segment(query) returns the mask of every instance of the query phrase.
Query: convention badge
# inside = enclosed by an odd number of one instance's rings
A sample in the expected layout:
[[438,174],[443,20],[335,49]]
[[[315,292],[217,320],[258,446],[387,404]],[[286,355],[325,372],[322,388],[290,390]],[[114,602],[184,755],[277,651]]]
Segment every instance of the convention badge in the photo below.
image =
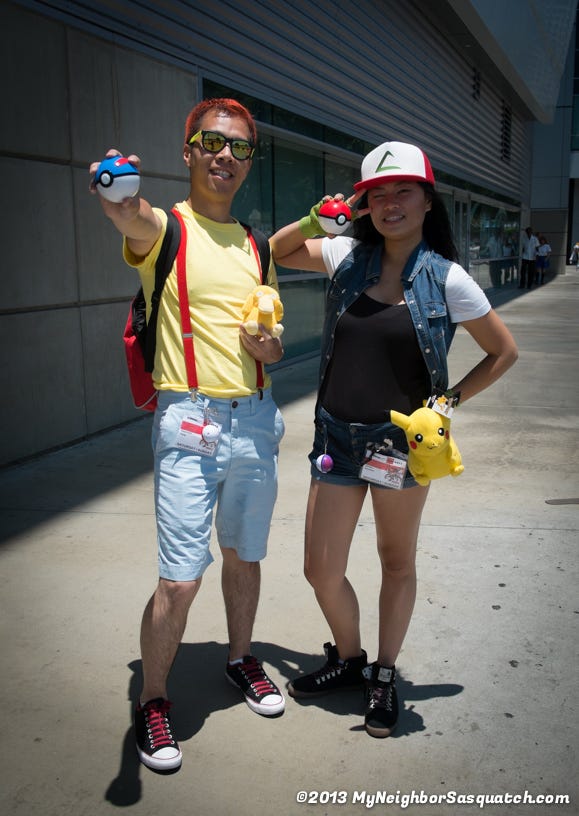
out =
[[433,410],[437,413],[450,419],[455,409],[458,405],[460,400],[460,392],[455,392],[451,390],[446,391],[435,391],[425,403],[425,407],[431,408]]
[[359,472],[359,476],[366,481],[394,489],[402,489],[407,471],[407,455],[391,447],[379,446],[368,446],[366,453],[366,460]]
[[189,415],[184,418],[181,423],[177,434],[176,447],[180,449],[206,456],[212,456],[215,454],[221,435],[222,426],[214,422],[201,422],[196,417]]

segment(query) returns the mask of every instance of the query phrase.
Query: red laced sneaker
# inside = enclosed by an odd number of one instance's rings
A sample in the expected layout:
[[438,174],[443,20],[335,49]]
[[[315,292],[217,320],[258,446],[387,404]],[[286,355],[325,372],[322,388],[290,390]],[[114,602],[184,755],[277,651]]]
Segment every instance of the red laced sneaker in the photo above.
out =
[[156,698],[143,705],[138,705],[135,711],[135,730],[138,756],[144,765],[154,770],[173,770],[180,767],[182,760],[182,753],[177,742],[172,735],[169,711],[171,705],[170,701],[160,698]]
[[267,675],[260,663],[253,655],[244,656],[243,662],[232,665],[228,664],[226,668],[226,676],[230,683],[242,691],[248,706],[257,713],[267,716],[279,715],[285,709],[285,699],[283,695]]

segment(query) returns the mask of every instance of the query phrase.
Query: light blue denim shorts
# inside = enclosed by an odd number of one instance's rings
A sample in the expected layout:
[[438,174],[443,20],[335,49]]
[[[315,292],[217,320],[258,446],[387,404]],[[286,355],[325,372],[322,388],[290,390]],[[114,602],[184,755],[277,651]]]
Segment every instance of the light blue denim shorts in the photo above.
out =
[[[169,391],[159,393],[153,426],[154,478],[160,577],[176,581],[189,581],[200,577],[214,559],[209,551],[214,511],[217,539],[221,547],[235,549],[240,559],[252,562],[265,558],[270,524],[277,493],[278,458],[279,445],[285,430],[282,416],[275,403],[270,390],[266,389],[260,394],[232,399],[214,399],[198,394],[194,403],[188,393]],[[197,420],[202,425],[204,417],[223,427],[214,456],[208,456],[178,448],[179,431],[184,420]]]
[[[404,454],[408,454],[408,444],[403,430],[389,422],[376,424],[350,423],[334,418],[323,406],[318,405],[315,420],[315,432],[313,448],[309,455],[312,476],[315,480],[342,486],[366,485],[370,484],[359,476],[360,470],[366,459],[365,455],[368,444],[382,444],[387,440],[391,442],[393,448]],[[327,473],[320,472],[314,462],[323,453],[329,454],[333,461],[333,468]],[[407,469],[403,485],[403,489],[417,486],[417,482]],[[394,488],[380,485],[372,486],[386,490]]]

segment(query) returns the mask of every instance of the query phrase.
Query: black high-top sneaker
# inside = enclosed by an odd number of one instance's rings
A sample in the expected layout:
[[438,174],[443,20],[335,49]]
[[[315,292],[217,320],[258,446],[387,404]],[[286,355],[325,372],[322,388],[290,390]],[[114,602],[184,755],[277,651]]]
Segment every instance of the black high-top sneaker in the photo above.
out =
[[366,702],[365,725],[366,731],[372,736],[379,738],[388,737],[396,726],[398,718],[398,702],[395,684],[396,671],[394,666],[386,667],[374,663],[365,668],[363,672],[366,683]]
[[339,656],[336,646],[328,642],[323,645],[326,656],[326,662],[324,666],[310,674],[299,677],[290,682],[288,686],[288,692],[293,698],[317,696],[332,692],[356,687],[362,685],[363,681],[362,670],[367,664],[367,655],[364,649],[359,657],[351,658],[340,664]]

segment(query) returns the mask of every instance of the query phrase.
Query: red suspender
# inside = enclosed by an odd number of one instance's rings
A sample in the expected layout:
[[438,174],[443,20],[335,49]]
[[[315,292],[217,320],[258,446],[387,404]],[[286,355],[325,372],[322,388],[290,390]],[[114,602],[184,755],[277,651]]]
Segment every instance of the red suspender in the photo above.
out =
[[180,223],[181,231],[181,239],[176,257],[178,293],[185,361],[189,391],[194,391],[198,386],[194,353],[193,336],[187,287],[186,268],[187,230],[183,219],[180,213],[175,209],[173,211]]
[[[246,231],[258,268],[260,283],[263,284],[264,280],[264,271],[261,265],[260,255],[254,238],[249,227],[244,227]],[[259,391],[264,387],[264,373],[263,364],[259,361],[255,360],[256,368],[256,386]],[[265,275],[267,275],[268,270],[265,270]]]

